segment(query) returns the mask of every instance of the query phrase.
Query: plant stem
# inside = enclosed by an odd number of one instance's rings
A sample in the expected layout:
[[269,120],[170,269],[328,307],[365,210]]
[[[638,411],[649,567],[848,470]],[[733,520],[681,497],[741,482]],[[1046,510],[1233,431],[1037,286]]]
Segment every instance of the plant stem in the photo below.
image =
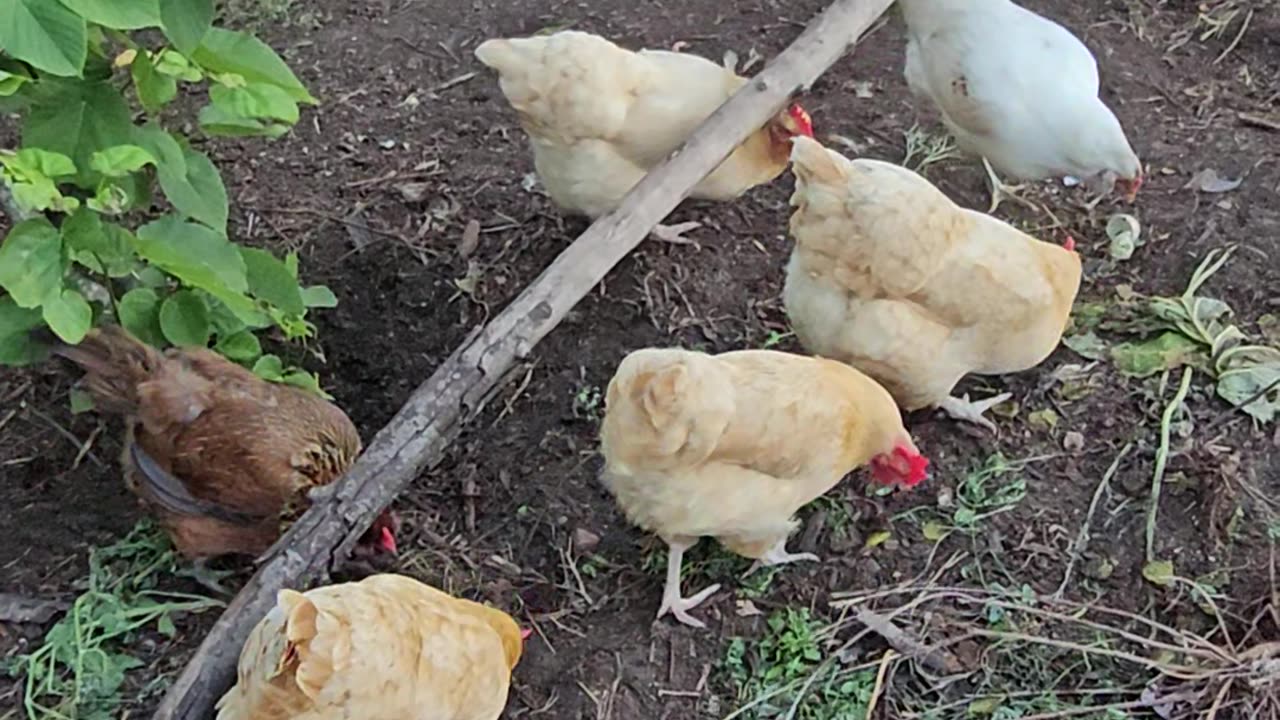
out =
[[1174,414],[1184,401],[1189,391],[1193,372],[1192,367],[1186,367],[1176,394],[1166,407],[1162,415],[1160,430],[1160,444],[1155,456],[1155,467],[1152,479],[1150,504],[1146,526],[1146,560],[1149,564],[1156,559],[1154,546],[1159,503],[1165,470],[1170,450],[1171,425]]

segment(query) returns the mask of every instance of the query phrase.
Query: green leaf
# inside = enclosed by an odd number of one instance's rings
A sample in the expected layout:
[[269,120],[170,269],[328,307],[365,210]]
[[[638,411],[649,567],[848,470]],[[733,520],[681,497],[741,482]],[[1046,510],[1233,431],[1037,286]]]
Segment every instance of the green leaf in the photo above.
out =
[[864,543],[864,549],[867,550],[873,549],[883,544],[892,537],[891,531],[885,530],[880,530],[870,533]]
[[327,286],[322,285],[308,286],[302,290],[302,297],[304,305],[309,308],[332,308],[337,306],[338,300],[334,294]]
[[922,534],[925,539],[935,543],[943,539],[947,533],[946,528],[941,523],[934,521],[927,521],[922,527]]
[[168,297],[161,304],[159,316],[161,330],[165,338],[176,347],[206,347],[211,333],[209,313],[207,306],[199,295],[189,290],[179,290]]
[[159,11],[162,29],[166,35],[180,51],[188,54],[197,49],[210,30],[214,13],[213,0],[159,0]]
[[123,177],[139,170],[148,164],[155,164],[156,160],[152,154],[145,149],[136,145],[124,144],[93,153],[90,161],[92,170],[109,177]]
[[66,6],[91,22],[111,29],[130,30],[156,26],[160,23],[159,9],[156,0],[59,0]]
[[46,219],[41,217],[22,222],[12,229],[0,247],[0,284],[21,308],[37,308],[45,299],[62,287],[62,276],[65,269],[62,254],[62,241],[57,229]]
[[1170,585],[1175,577],[1174,572],[1174,567],[1172,561],[1152,561],[1145,564],[1142,569],[1142,574],[1145,579],[1155,585],[1164,587]]
[[250,82],[240,87],[231,87],[224,85],[214,85],[209,92],[211,100],[215,106],[234,116],[278,120],[291,125],[297,122],[299,118],[298,105],[287,91],[275,85],[258,82]]
[[70,409],[73,414],[82,414],[90,411],[94,409],[95,405],[92,395],[88,392],[74,386],[69,392],[69,403]]
[[220,337],[214,348],[216,352],[234,361],[241,362],[247,362],[255,360],[262,354],[261,344],[257,337],[248,331],[243,331],[226,337]]
[[249,291],[253,296],[270,304],[289,314],[297,316],[304,314],[306,309],[300,289],[296,280],[288,271],[284,263],[269,252],[260,249],[241,247],[239,251],[246,267]]
[[133,235],[126,229],[113,223],[103,223],[99,214],[86,208],[81,208],[63,222],[61,229],[62,238],[73,260],[98,273],[104,273],[112,277],[123,277],[131,273],[136,265],[133,248]]
[[212,137],[256,137],[263,136],[273,138],[279,137],[288,132],[288,126],[277,123],[265,123],[255,119],[234,114],[214,105],[206,105],[198,112],[198,120],[203,131]]
[[1123,374],[1133,377],[1145,377],[1188,364],[1198,364],[1202,348],[1198,343],[1177,332],[1169,331],[1153,338],[1141,341],[1124,343],[1111,348],[1111,357],[1117,368]]
[[156,158],[158,180],[170,203],[183,215],[204,223],[220,233],[225,234],[228,214],[228,201],[225,187],[216,168],[205,154],[181,146],[171,134],[153,125],[137,130],[136,141]]
[[78,76],[83,70],[87,53],[87,30],[84,18],[54,0],[0,0],[0,45],[8,55],[53,75],[64,76]]
[[192,66],[188,58],[181,53],[174,50],[167,49],[160,52],[155,62],[155,68],[158,73],[187,82],[198,82],[204,78],[204,74],[199,68]]
[[22,146],[57,152],[70,157],[78,169],[76,183],[86,189],[95,189],[99,178],[91,169],[92,153],[108,148],[129,143],[133,129],[130,113],[122,94],[110,84],[94,81],[44,81],[39,82],[40,91],[35,95],[34,104],[24,122],[22,133]]
[[52,179],[75,175],[77,170],[71,158],[61,153],[48,151],[44,149],[31,147],[21,149],[15,152],[9,151],[0,151],[0,162],[15,179],[22,181],[30,181],[43,178]]
[[224,292],[243,293],[249,290],[245,265],[235,245],[221,235],[202,225],[183,221],[171,215],[140,227],[137,232],[136,250],[144,259],[187,284],[217,295]]
[[1098,360],[1105,359],[1108,354],[1107,344],[1095,333],[1090,331],[1080,334],[1067,336],[1062,339],[1062,343],[1081,357],[1092,360]]
[[8,97],[13,95],[19,91],[25,83],[30,82],[31,78],[25,75],[4,70],[0,70],[0,97]]
[[140,51],[131,66],[131,74],[139,101],[148,112],[155,113],[171,102],[177,96],[177,81],[168,75],[158,72],[149,52]]
[[144,342],[156,347],[163,347],[165,343],[159,320],[161,302],[157,293],[149,288],[137,288],[125,294],[117,303],[117,314],[120,325]]
[[1216,387],[1217,394],[1232,405],[1241,409],[1262,424],[1271,423],[1280,413],[1280,364],[1269,363],[1253,365],[1227,370],[1220,375]]
[[293,369],[286,373],[280,381],[284,384],[300,388],[331,401],[334,399],[333,396],[324,391],[319,382],[319,377],[313,373],[298,369]]
[[255,363],[252,369],[252,372],[263,379],[274,382],[279,382],[283,380],[283,363],[279,357],[271,354],[267,354],[260,357]]
[[84,338],[91,326],[93,316],[92,309],[82,294],[73,289],[63,289],[60,294],[55,294],[45,300],[41,307],[43,319],[59,338],[68,344],[77,344]]
[[284,62],[269,46],[248,34],[219,28],[212,28],[204,38],[202,44],[192,55],[192,59],[203,68],[216,72],[240,74],[249,82],[261,82],[276,86],[286,91],[292,99],[300,103],[317,104],[315,100]]
[[41,361],[47,354],[47,350],[40,344],[33,341],[30,334],[32,329],[42,325],[41,311],[34,309],[27,309],[17,306],[10,296],[0,297],[0,365],[18,366]]

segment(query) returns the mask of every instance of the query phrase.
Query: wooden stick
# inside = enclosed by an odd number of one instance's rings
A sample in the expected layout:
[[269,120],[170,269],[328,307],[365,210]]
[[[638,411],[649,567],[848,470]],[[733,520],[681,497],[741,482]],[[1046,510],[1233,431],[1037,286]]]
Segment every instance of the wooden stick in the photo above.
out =
[[383,428],[347,474],[327,490],[264,557],[259,570],[228,607],[156,711],[154,720],[196,720],[212,716],[211,707],[233,682],[240,649],[255,624],[274,606],[278,589],[299,587],[322,576],[345,557],[379,511],[426,469],[436,464],[464,421],[478,413],[511,367],[528,353],[625,255],[635,248],[734,148],[778,113],[794,94],[812,84],[887,8],[893,0],[836,0],[779,57],[707,119],[676,155],[646,175],[624,199],[616,211],[596,221],[499,315],[472,334],[413,394],[397,415]]

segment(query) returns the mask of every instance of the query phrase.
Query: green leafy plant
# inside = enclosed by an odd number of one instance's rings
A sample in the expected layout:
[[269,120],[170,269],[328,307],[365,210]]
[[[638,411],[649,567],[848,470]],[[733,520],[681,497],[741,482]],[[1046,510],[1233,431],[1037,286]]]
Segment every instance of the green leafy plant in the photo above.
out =
[[71,718],[78,720],[109,720],[120,716],[121,692],[127,672],[145,663],[120,649],[136,633],[148,627],[170,637],[176,632],[172,617],[173,613],[202,611],[222,605],[218,601],[198,596],[161,592],[155,589],[157,579],[173,572],[177,558],[158,528],[145,521],[124,538],[107,547],[91,548],[86,589],[72,604],[66,615],[47,632],[41,645],[28,654],[15,658],[10,670],[23,684],[23,707],[28,719]]
[[736,689],[742,707],[732,716],[752,720],[792,717],[802,720],[860,720],[866,716],[874,684],[875,670],[844,672],[839,663],[825,662],[820,638],[824,627],[805,609],[788,607],[775,612],[767,619],[765,636],[751,644],[742,638],[732,638],[720,667]]
[[204,102],[196,117],[205,136],[280,136],[299,120],[299,105],[317,102],[273,49],[249,34],[213,26],[213,0],[0,0],[0,110],[20,113],[21,147],[0,151],[1,197],[12,226],[0,250],[0,364],[18,365],[39,360],[43,353],[30,341],[30,329],[45,325],[67,343],[78,343],[93,325],[108,317],[154,345],[209,346],[271,379],[319,389],[315,378],[264,354],[255,332],[277,327],[287,341],[313,336],[308,310],[336,305],[334,294],[324,287],[299,284],[297,256],[278,258],[267,251],[238,245],[227,237],[228,195],[218,171],[211,159],[182,135],[169,130],[174,102],[204,89]]

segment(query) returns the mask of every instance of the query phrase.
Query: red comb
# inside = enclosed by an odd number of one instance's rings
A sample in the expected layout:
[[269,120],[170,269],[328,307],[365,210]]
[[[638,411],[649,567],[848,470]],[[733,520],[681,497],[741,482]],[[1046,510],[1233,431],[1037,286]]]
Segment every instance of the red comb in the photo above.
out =
[[789,116],[796,122],[800,130],[800,134],[812,138],[813,136],[813,129],[811,117],[799,104],[793,104],[788,111]]
[[379,546],[393,555],[397,553],[397,544],[393,533],[389,527],[382,527],[379,536]]
[[1071,252],[1075,252],[1076,248],[1076,244],[1074,238],[1068,235],[1062,245],[1065,249]]
[[533,630],[529,628],[520,628],[520,636],[522,641],[526,640],[533,634]]
[[927,477],[927,469],[930,463],[927,458],[905,446],[897,446],[893,452],[907,463],[908,469],[904,483],[906,487],[914,487]]

